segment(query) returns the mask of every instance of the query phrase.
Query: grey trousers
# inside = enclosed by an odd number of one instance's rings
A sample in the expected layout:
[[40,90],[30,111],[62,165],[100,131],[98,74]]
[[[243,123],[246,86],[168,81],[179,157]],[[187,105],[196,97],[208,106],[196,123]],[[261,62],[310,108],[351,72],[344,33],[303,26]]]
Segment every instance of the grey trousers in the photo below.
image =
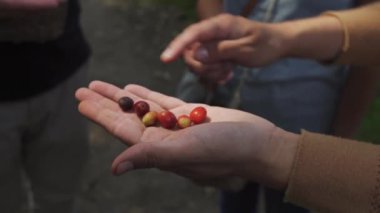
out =
[[34,212],[43,213],[71,213],[74,209],[75,198],[78,194],[81,182],[82,170],[88,155],[88,137],[86,120],[79,114],[74,94],[76,89],[86,84],[86,67],[82,69],[58,86],[45,93],[30,99],[8,103],[0,103],[0,212],[10,213],[28,212],[26,203],[25,188],[22,183],[22,173],[26,176],[29,181],[34,199],[35,207]]

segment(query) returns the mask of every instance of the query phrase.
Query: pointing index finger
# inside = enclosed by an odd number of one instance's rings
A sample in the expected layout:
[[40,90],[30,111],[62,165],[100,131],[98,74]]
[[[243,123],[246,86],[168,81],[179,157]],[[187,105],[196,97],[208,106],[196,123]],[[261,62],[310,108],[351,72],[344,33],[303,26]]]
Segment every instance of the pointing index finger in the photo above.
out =
[[229,33],[228,29],[229,27],[228,21],[233,16],[229,15],[219,15],[217,17],[199,22],[188,27],[171,42],[161,55],[161,60],[166,63],[169,63],[177,59],[183,52],[186,48],[195,42],[202,42],[214,40],[219,39],[225,39],[229,37]]

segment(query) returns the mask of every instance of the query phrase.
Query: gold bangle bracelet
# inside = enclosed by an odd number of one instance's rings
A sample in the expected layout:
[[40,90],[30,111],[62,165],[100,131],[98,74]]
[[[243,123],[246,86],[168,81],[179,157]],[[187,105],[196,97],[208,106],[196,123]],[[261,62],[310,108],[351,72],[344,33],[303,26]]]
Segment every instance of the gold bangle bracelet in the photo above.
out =
[[343,31],[343,41],[342,46],[339,50],[334,56],[334,57],[328,60],[322,62],[322,63],[327,64],[332,64],[336,63],[343,53],[347,52],[349,50],[350,46],[350,38],[347,26],[340,18],[340,17],[333,12],[327,12],[322,14],[322,15],[326,15],[334,17],[339,21],[342,27]]

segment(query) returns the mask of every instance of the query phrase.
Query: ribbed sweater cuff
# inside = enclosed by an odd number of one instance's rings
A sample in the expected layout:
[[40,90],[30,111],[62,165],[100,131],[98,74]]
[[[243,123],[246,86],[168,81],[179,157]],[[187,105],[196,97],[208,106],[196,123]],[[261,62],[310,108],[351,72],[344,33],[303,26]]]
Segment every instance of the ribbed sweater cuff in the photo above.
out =
[[302,131],[301,137],[285,197],[285,201],[304,207],[323,212],[380,212],[380,147],[372,144],[358,142],[351,140]]

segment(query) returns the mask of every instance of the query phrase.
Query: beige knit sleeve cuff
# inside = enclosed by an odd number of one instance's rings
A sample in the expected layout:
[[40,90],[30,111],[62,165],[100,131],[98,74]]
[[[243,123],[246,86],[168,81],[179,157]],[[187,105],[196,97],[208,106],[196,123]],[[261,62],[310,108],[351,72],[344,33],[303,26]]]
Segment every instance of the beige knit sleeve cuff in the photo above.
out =
[[303,207],[322,212],[380,212],[380,147],[372,144],[366,143],[303,131],[301,137],[285,196],[285,201],[290,202]]

